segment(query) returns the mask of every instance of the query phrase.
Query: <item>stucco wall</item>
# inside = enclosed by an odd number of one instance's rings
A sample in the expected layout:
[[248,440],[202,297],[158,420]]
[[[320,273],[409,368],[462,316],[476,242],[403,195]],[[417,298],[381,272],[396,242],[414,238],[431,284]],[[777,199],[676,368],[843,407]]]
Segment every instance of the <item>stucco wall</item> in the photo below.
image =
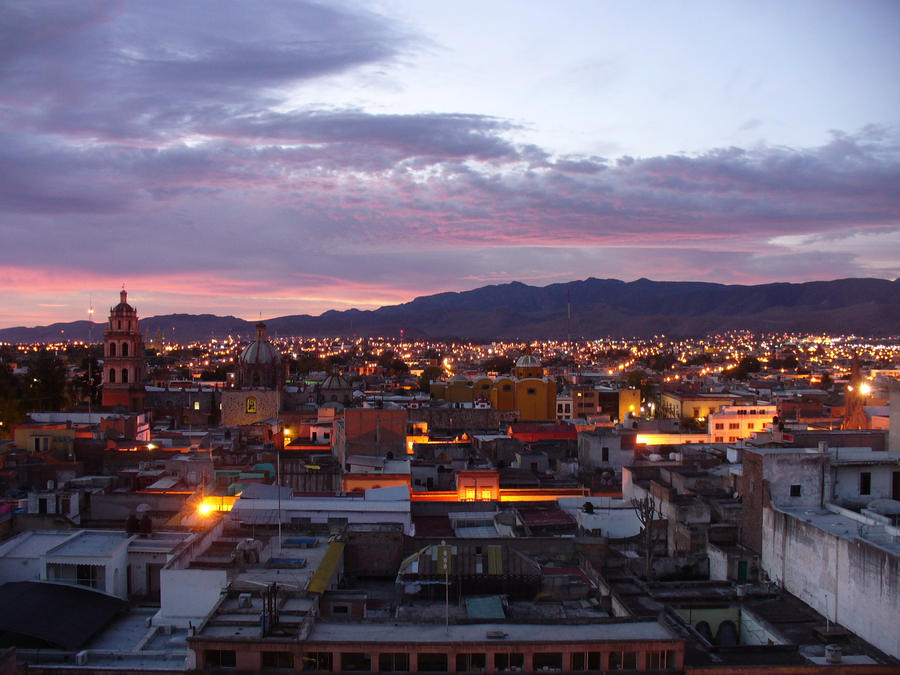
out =
[[767,507],[763,512],[763,537],[762,566],[769,576],[812,607],[894,657],[900,658],[900,633],[897,628],[897,608],[900,604],[900,557],[857,538],[851,540],[833,535],[791,515]]

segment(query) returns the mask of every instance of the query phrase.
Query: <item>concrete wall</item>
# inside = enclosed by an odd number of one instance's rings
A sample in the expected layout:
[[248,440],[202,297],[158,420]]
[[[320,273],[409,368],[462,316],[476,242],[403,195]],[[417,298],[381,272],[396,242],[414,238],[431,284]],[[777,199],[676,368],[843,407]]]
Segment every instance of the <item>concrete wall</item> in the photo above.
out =
[[850,630],[892,656],[900,658],[900,633],[897,629],[897,608],[900,604],[900,557],[857,538],[851,540],[833,535],[791,515],[766,507],[763,512],[763,545],[762,566],[770,577],[817,611]]
[[154,619],[155,623],[176,625],[185,628],[190,620],[195,625],[208,616],[219,600],[227,584],[227,572],[223,569],[163,569],[160,574],[161,596],[160,610]]
[[[221,399],[222,411],[221,419],[224,426],[234,426],[246,424],[252,424],[271,417],[277,417],[281,406],[281,392],[277,390],[235,390],[223,390]],[[255,413],[248,412],[247,398],[255,398]]]
[[[893,472],[900,470],[900,465],[895,464],[878,466],[873,464],[860,466],[840,466],[832,468],[834,479],[832,483],[833,499],[843,505],[863,506],[876,499],[892,499],[892,480]],[[870,493],[865,495],[860,494],[860,475],[863,471],[871,474]]]
[[711,581],[724,581],[728,580],[728,557],[723,551],[714,546],[708,546],[709,572],[709,577]]

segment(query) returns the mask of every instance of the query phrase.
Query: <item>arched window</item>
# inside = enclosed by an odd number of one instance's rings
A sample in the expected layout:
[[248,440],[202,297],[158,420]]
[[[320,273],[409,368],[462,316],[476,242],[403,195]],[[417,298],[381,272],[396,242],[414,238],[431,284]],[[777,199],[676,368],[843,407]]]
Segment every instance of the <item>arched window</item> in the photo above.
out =
[[108,380],[111,383],[115,383],[116,380],[115,375],[115,369],[111,368],[109,371]]
[[116,343],[112,342],[108,344],[109,356],[111,357],[115,357],[116,355]]
[[121,320],[118,320],[117,323],[117,330],[121,330],[121,324],[122,324]]
[[128,343],[123,341],[121,349],[121,354],[124,358],[128,356]]
[[121,371],[121,382],[123,383],[127,383],[128,381],[128,370],[124,367]]

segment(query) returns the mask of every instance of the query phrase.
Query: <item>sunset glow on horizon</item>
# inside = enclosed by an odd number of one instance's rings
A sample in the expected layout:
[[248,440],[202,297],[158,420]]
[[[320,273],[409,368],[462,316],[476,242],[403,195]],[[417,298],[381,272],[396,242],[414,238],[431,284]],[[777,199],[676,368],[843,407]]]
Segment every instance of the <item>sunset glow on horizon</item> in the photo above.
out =
[[124,284],[142,317],[175,313],[207,313],[251,319],[400,304],[418,296],[516,281],[540,286],[590,277],[749,284],[900,275],[900,41],[900,5],[890,2],[697,2],[684,7],[651,3],[527,3],[305,2],[268,2],[263,13],[255,3],[83,3],[12,1],[0,16],[0,171],[0,327],[84,320],[91,302],[101,317]]

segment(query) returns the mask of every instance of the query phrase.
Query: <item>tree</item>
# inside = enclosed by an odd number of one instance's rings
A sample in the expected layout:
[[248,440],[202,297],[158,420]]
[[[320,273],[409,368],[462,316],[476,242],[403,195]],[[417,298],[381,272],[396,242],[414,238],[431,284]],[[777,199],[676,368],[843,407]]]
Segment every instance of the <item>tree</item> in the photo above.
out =
[[29,367],[29,397],[34,405],[34,409],[41,409],[55,411],[61,410],[66,402],[66,391],[67,369],[66,364],[54,353],[42,348]]
[[656,521],[663,520],[663,514],[659,510],[655,497],[649,494],[643,498],[631,498],[631,504],[642,527],[642,541],[644,549],[645,565],[645,577],[649,582],[652,577],[652,565],[654,554],[654,545],[658,539],[654,525]]
[[443,372],[441,368],[436,366],[428,366],[423,371],[419,378],[418,385],[419,389],[424,392],[430,393],[430,382],[439,378]]

